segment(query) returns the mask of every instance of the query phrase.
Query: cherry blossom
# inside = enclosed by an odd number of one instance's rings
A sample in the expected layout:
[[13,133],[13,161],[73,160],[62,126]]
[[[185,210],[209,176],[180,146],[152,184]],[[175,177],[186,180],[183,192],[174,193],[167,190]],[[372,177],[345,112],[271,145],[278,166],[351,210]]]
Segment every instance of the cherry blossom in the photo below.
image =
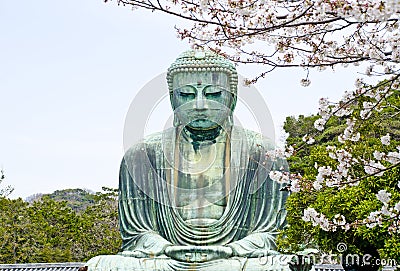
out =
[[282,176],[283,176],[282,172],[278,171],[272,171],[269,173],[269,177],[274,181],[277,182],[281,182]]
[[333,223],[337,225],[342,226],[346,225],[346,220],[344,216],[340,214],[336,214],[334,218],[333,219]]
[[[327,146],[329,157],[335,161],[335,167],[317,166],[318,174],[312,182],[312,187],[316,190],[320,190],[327,186],[342,189],[359,184],[360,179],[370,176],[381,177],[388,170],[400,165],[400,146],[393,146],[393,137],[390,133],[381,137],[382,148],[374,150],[369,154],[356,154],[351,146],[363,139],[363,132],[360,128],[364,121],[386,108],[392,106],[389,100],[400,85],[400,2],[392,0],[320,0],[298,1],[215,0],[205,1],[169,0],[115,0],[118,4],[160,12],[185,20],[188,24],[180,26],[178,21],[176,27],[179,38],[188,40],[193,47],[213,50],[238,64],[259,64],[263,71],[246,81],[252,84],[277,68],[297,67],[303,70],[305,75],[300,84],[305,87],[311,85],[309,70],[315,68],[321,71],[339,66],[347,67],[351,65],[360,66],[359,73],[365,75],[355,79],[354,89],[345,91],[340,101],[329,101],[326,97],[319,100],[319,118],[313,123],[317,132],[323,132],[328,121],[334,116],[347,119],[346,126],[338,139],[339,143],[338,147]],[[388,229],[392,232],[400,232],[399,213],[399,204],[391,202],[388,190],[382,190],[376,195],[383,205],[382,209],[373,211],[362,221],[369,227],[381,226],[383,221],[389,219],[392,224]],[[303,219],[325,230],[335,230],[339,226],[347,230],[351,227],[358,227],[358,223],[340,225],[346,219],[340,215],[331,221],[311,208],[305,208]],[[290,188],[294,193],[303,189],[301,176],[271,170],[270,177],[275,181],[291,183]],[[296,154],[297,146],[287,146],[285,150],[269,152],[265,155],[274,159],[285,158]],[[309,134],[304,139],[304,144],[318,144],[317,134]],[[378,77],[380,83],[372,85],[367,84],[364,78]],[[365,176],[356,176],[353,172],[354,167],[364,168]],[[400,109],[396,107],[397,113],[394,117],[400,115]],[[394,189],[400,188],[399,181]],[[357,104],[359,111],[353,110]]]
[[292,179],[290,189],[290,191],[295,192],[299,192],[301,189],[301,187],[298,179]]
[[383,145],[389,145],[390,143],[390,135],[388,134],[386,135],[381,137],[381,141]]
[[397,202],[394,207],[395,210],[400,213],[400,202]]
[[386,168],[379,162],[369,161],[370,162],[366,165],[364,167],[365,172],[370,175],[382,176],[384,172],[382,171]]
[[319,119],[315,121],[314,126],[317,130],[322,131],[324,128],[325,123],[326,125],[326,121],[322,119]]
[[389,204],[388,203],[390,200],[391,193],[389,193],[385,190],[380,190],[376,196],[377,196],[378,200],[385,204]]

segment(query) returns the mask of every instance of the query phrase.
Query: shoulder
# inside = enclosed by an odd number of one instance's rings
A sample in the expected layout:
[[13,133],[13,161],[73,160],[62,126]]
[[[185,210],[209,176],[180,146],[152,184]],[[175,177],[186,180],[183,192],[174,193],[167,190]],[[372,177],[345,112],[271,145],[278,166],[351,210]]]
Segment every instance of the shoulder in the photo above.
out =
[[232,130],[232,136],[238,138],[242,138],[240,139],[245,140],[248,145],[251,146],[268,150],[274,149],[274,142],[269,138],[255,131],[243,128],[243,127],[238,126],[234,126]]
[[163,146],[167,146],[171,145],[175,137],[175,128],[171,127],[163,131],[154,133],[147,136],[138,142],[129,147],[125,152],[124,158],[125,157],[130,157],[139,153],[145,152],[149,152],[159,150],[163,148]]
[[175,131],[174,133],[175,128],[169,128],[161,132],[157,132],[149,135],[145,137],[141,140],[128,148],[125,152],[124,158],[132,157],[140,153],[146,152],[150,152],[155,151],[161,149],[163,145],[170,145],[174,137]]

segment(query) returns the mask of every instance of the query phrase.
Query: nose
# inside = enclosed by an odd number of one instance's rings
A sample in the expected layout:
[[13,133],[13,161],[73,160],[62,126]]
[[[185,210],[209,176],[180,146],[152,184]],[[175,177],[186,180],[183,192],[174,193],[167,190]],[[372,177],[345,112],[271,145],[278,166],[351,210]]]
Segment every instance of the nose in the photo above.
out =
[[195,109],[200,110],[204,110],[208,109],[207,103],[206,99],[201,91],[200,90],[196,96],[196,100],[194,105],[195,107]]

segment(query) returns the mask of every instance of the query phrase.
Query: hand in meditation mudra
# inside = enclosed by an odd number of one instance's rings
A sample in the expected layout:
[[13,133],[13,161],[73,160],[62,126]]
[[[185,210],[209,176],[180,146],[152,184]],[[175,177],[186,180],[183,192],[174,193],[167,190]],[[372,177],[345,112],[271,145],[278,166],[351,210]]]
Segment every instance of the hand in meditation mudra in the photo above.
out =
[[179,56],[169,69],[167,75],[171,104],[174,111],[174,127],[147,137],[127,151],[121,164],[119,190],[119,211],[120,229],[123,241],[121,252],[117,255],[96,257],[88,262],[89,269],[118,270],[266,270],[257,257],[277,254],[274,241],[285,220],[284,204],[287,192],[279,191],[284,185],[273,181],[268,177],[271,170],[282,170],[285,164],[268,158],[265,153],[273,146],[259,134],[233,125],[233,111],[236,105],[238,76],[234,65],[224,58],[209,51],[188,51]]

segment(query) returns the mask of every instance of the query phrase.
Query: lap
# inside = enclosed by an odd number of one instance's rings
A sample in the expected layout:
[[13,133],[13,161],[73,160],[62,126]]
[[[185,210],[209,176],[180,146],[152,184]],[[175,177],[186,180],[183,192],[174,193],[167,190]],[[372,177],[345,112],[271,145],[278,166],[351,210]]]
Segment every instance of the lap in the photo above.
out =
[[267,271],[290,270],[282,257],[282,259],[275,256],[269,256],[265,258],[252,258],[234,257],[227,259],[216,260],[200,263],[189,263],[177,261],[164,256],[149,258],[141,258],[129,257],[118,255],[102,255],[90,259],[87,263],[88,271],[178,271],[190,270],[209,271],[221,271],[225,270],[232,271],[240,270],[247,271]]

